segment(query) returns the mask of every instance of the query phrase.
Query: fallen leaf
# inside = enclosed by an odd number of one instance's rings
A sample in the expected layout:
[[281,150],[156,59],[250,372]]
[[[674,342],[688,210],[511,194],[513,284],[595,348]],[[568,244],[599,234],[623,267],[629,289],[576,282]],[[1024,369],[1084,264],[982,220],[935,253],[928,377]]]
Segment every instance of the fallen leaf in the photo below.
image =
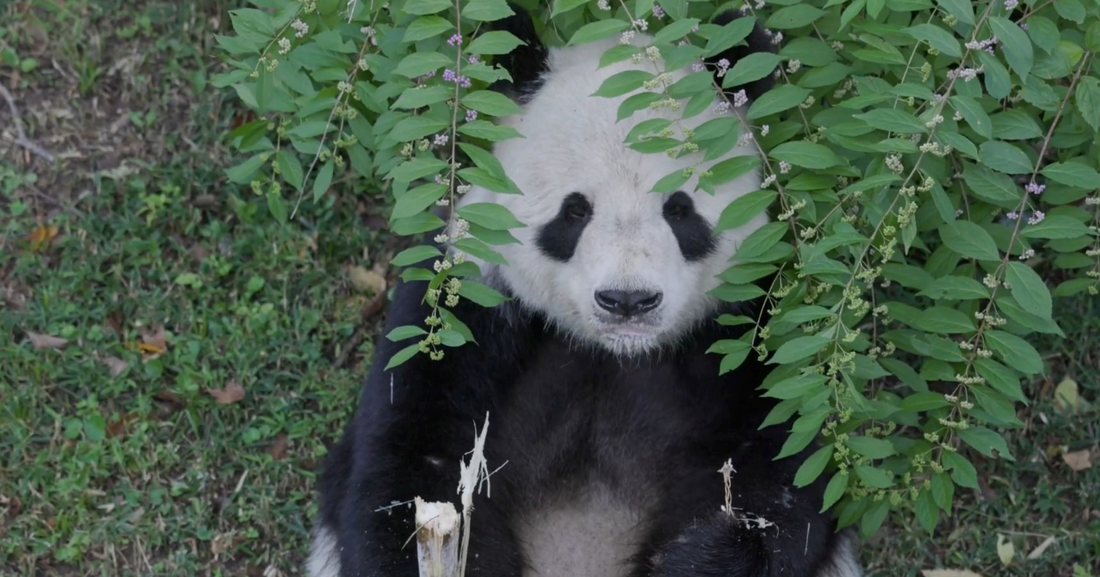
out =
[[137,348],[143,353],[143,360],[149,360],[167,352],[167,339],[166,332],[163,326],[150,327],[142,330],[142,342],[137,344]]
[[369,292],[377,295],[385,292],[387,283],[384,277],[377,272],[366,269],[360,266],[351,266],[348,271],[349,279],[351,283],[358,291],[365,292]]
[[50,243],[58,234],[58,227],[54,226],[46,226],[40,225],[32,231],[28,237],[32,251],[37,252]]
[[1055,397],[1054,401],[1056,409],[1065,414],[1078,412],[1082,403],[1079,395],[1079,386],[1073,379],[1066,377],[1057,386],[1055,390]]
[[1092,464],[1090,459],[1091,455],[1088,449],[1071,452],[1063,452],[1062,459],[1073,471],[1078,472],[1091,468]]
[[1057,539],[1053,536],[1049,536],[1038,546],[1027,555],[1027,559],[1030,560],[1038,559]]
[[286,434],[281,434],[276,437],[267,450],[274,460],[281,460],[285,458],[287,454],[288,444],[288,438]]
[[996,547],[998,556],[1003,566],[1010,566],[1015,556],[1015,551],[1014,544],[1008,539],[1004,535],[998,534]]
[[922,570],[923,577],[983,577],[979,574],[968,570],[944,569],[940,569],[938,570]]
[[113,377],[117,377],[125,371],[129,367],[129,363],[111,355],[101,360],[102,363],[108,367],[110,376]]
[[138,415],[131,413],[124,413],[115,420],[109,423],[106,428],[106,434],[108,438],[115,438],[126,433],[132,423],[138,420]]
[[177,405],[182,405],[183,403],[180,397],[173,392],[166,389],[162,389],[154,393],[154,398],[161,401]]
[[26,331],[26,333],[34,348],[40,350],[58,349],[68,344],[68,340],[63,338]]
[[226,405],[235,403],[245,398],[245,390],[240,384],[234,381],[230,381],[225,388],[220,390],[212,389],[207,392],[214,398],[218,404]]

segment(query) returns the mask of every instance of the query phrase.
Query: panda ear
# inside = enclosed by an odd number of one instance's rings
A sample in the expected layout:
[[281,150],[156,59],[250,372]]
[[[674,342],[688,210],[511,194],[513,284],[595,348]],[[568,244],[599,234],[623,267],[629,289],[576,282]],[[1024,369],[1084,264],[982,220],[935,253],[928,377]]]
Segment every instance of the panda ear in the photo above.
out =
[[[771,34],[757,21],[749,35],[745,38],[744,43],[731,48],[705,60],[706,65],[717,74],[718,70],[717,63],[723,59],[728,61],[730,70],[741,59],[758,52],[776,53],[776,47]],[[769,71],[769,74],[755,81],[735,87],[730,87],[727,91],[745,90],[748,97],[753,100],[770,90],[775,84],[774,71]],[[742,16],[739,12],[730,10],[716,16],[712,23],[723,26]],[[717,79],[720,86],[722,80]]]
[[539,38],[533,21],[528,12],[522,7],[510,2],[509,7],[514,11],[513,15],[492,23],[492,30],[509,32],[524,43],[516,47],[512,52],[494,57],[494,62],[501,65],[512,76],[511,84],[505,80],[497,81],[491,89],[510,94],[514,99],[521,101],[538,89],[542,81],[542,76],[548,66],[548,50]]

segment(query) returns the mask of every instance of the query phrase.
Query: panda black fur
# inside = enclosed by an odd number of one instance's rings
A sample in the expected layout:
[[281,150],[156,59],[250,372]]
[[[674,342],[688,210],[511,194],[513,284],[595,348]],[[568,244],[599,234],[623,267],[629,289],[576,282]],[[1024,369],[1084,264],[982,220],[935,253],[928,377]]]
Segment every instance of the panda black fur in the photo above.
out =
[[[727,576],[853,577],[861,574],[850,543],[820,509],[823,485],[794,489],[791,480],[806,454],[773,462],[787,435],[784,427],[757,428],[773,404],[756,390],[768,371],[751,357],[736,371],[719,376],[720,356],[705,353],[714,341],[739,337],[744,327],[723,327],[712,320],[724,310],[706,294],[742,239],[764,223],[763,216],[740,229],[712,236],[711,227],[730,200],[759,187],[759,175],[750,174],[718,187],[717,194],[648,194],[652,182],[691,161],[629,151],[621,144],[627,130],[642,119],[669,113],[643,111],[627,122],[614,123],[618,99],[588,98],[606,77],[634,66],[627,62],[596,70],[605,44],[546,50],[521,9],[503,25],[529,44],[506,59],[526,112],[506,121],[528,138],[502,142],[493,151],[526,195],[513,199],[474,188],[462,202],[502,202],[530,227],[515,233],[522,243],[498,247],[511,263],[507,268],[481,263],[488,282],[515,299],[490,310],[463,300],[454,313],[468,325],[478,344],[448,350],[442,363],[420,355],[390,371],[382,370],[391,356],[409,344],[380,340],[356,415],[328,459],[320,481],[320,514],[308,570],[313,577],[413,577],[417,574],[416,547],[406,544],[415,527],[410,509],[380,509],[418,496],[428,501],[455,501],[460,459],[471,447],[475,424],[492,415],[485,453],[491,466],[508,463],[492,477],[492,495],[476,498],[467,575],[488,577],[666,577]],[[398,285],[386,327],[422,323],[430,311],[422,302],[424,282]],[[721,511],[725,491],[717,469],[732,458],[734,518]],[[722,55],[732,62],[752,50],[771,49],[768,37],[758,28],[743,46]],[[710,109],[692,120],[696,125],[717,115]],[[752,94],[767,89],[767,79],[749,88]],[[754,154],[747,146],[727,154]],[[759,526],[736,519],[766,519]]]

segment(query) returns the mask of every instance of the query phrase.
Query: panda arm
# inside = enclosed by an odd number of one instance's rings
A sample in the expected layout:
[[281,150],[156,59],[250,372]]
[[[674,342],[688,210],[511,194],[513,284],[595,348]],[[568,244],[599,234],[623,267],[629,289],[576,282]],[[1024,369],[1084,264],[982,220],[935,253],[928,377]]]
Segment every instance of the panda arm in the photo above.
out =
[[778,426],[776,432],[764,431],[739,439],[727,438],[726,446],[740,446],[732,460],[731,501],[733,516],[719,509],[724,491],[712,457],[686,475],[681,484],[688,489],[680,491],[671,486],[662,509],[672,518],[664,520],[670,542],[657,547],[649,577],[692,577],[708,575],[749,576],[817,577],[846,574],[841,572],[828,573],[826,569],[832,562],[830,553],[838,544],[834,523],[820,511],[822,488],[820,482],[800,490],[793,487],[794,474],[808,453],[775,461],[771,459],[779,452],[785,436]]
[[[490,406],[496,381],[488,376],[499,370],[496,352],[489,350],[501,335],[491,335],[489,329],[502,330],[493,320],[498,311],[464,303],[454,313],[473,330],[480,345],[468,344],[459,349],[446,349],[444,361],[433,361],[421,353],[390,371],[383,369],[395,353],[416,341],[393,343],[381,337],[355,418],[334,456],[326,472],[344,478],[322,482],[326,529],[336,533],[342,576],[414,577],[417,573],[416,546],[408,541],[415,529],[411,507],[383,508],[418,496],[426,500],[457,503],[459,460],[473,447],[475,422],[480,427]],[[477,566],[481,574],[490,577],[518,574],[518,549],[501,508],[488,499],[479,502],[471,540],[470,566]],[[400,283],[389,311],[385,334],[400,325],[422,325],[430,310],[421,302],[426,283]]]

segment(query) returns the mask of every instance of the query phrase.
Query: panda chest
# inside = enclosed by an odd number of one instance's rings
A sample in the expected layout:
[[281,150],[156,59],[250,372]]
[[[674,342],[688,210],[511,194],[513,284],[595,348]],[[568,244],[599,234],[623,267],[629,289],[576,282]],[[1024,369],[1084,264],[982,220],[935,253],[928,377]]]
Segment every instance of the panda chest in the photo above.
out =
[[628,560],[637,552],[649,512],[655,507],[663,477],[658,473],[674,466],[676,450],[683,440],[676,424],[687,418],[684,408],[664,394],[674,373],[659,366],[643,370],[627,370],[568,354],[543,354],[516,380],[508,395],[500,432],[508,464],[505,468],[520,513],[513,522],[533,576],[613,577],[628,574]]

